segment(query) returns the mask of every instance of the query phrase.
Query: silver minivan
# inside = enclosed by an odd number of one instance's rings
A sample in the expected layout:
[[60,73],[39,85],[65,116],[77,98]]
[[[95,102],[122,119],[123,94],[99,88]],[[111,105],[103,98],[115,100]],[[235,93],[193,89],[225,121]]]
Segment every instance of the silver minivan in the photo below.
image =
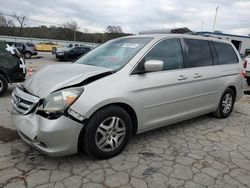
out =
[[79,149],[83,149],[90,155],[100,159],[108,158],[119,154],[127,145],[131,135],[140,133],[205,114],[211,113],[220,118],[227,118],[233,110],[234,102],[242,96],[245,85],[244,78],[240,76],[241,68],[240,56],[232,44],[218,39],[192,35],[168,34],[150,34],[144,35],[130,36],[109,41],[93,50],[72,64],[48,65],[28,79],[21,85],[17,86],[12,93],[12,101],[13,107],[12,118],[18,132],[24,141],[46,154],[52,156],[61,156],[76,153]]

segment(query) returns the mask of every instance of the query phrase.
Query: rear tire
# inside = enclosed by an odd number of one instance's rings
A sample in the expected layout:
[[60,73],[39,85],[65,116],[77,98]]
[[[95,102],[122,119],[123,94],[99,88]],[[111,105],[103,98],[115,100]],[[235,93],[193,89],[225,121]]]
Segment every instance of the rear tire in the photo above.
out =
[[8,82],[6,78],[2,75],[0,73],[0,96],[4,95],[8,87]]
[[31,53],[29,52],[25,52],[24,55],[25,59],[30,59],[31,57]]
[[224,91],[224,92],[221,98],[217,109],[216,112],[213,113],[213,115],[217,117],[222,119],[225,118],[229,117],[233,109],[235,100],[235,94],[232,89],[228,88]]
[[128,113],[122,108],[118,106],[112,105],[114,106],[108,106],[101,109],[96,112],[89,120],[86,126],[85,132],[84,136],[82,140],[83,141],[82,146],[83,144],[85,150],[89,155],[99,159],[105,159],[110,158],[122,152],[128,143],[130,137],[132,133],[132,121]]

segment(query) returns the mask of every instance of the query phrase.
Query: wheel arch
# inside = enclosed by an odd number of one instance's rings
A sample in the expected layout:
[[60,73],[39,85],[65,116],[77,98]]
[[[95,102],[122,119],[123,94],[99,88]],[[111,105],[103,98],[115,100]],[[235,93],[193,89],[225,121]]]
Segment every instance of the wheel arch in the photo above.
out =
[[137,133],[138,127],[138,117],[135,110],[131,107],[132,106],[124,102],[110,102],[112,103],[104,104],[103,105],[98,107],[90,116],[88,119],[92,116],[93,116],[95,112],[103,108],[114,105],[117,106],[121,107],[122,108],[128,113],[131,118],[133,126],[132,129],[132,133],[135,134]]
[[137,132],[138,128],[138,118],[136,113],[134,109],[129,105],[125,103],[117,102],[119,103],[112,103],[108,105],[105,106],[114,105],[116,105],[122,108],[127,111],[127,112],[131,118],[133,127],[132,128],[132,133],[134,136]]
[[[137,134],[139,121],[138,122],[138,117],[135,110],[128,104],[123,102],[114,102],[112,103],[111,103],[104,105],[100,107],[96,110],[91,115],[88,119],[86,119],[85,123],[87,123],[89,118],[91,118],[94,114],[97,111],[103,108],[114,105],[118,106],[122,108],[128,113],[131,118],[133,127],[132,128],[132,134],[135,135]],[[82,139],[85,132],[86,126],[83,126],[83,127],[79,135],[78,142],[78,151],[82,150],[81,146],[82,142]]]
[[227,88],[231,89],[234,93],[235,96],[234,96],[236,100],[237,96],[237,90],[235,86],[231,85],[227,87]]
[[0,75],[4,76],[9,84],[11,81],[9,77],[5,72],[0,69]]

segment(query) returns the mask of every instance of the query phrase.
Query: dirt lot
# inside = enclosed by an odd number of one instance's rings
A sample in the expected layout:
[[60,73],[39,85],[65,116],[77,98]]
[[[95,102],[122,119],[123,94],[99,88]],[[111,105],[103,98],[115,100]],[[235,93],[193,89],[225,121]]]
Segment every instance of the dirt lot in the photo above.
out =
[[[14,86],[11,86],[4,97],[0,98],[0,187],[70,187],[76,188],[79,187],[94,188],[105,187],[152,187],[156,188],[165,187],[188,187],[192,188],[213,187],[221,188],[240,187],[250,187],[250,95],[245,95],[241,100],[236,103],[234,111],[228,119],[217,119],[209,115],[203,116],[139,135],[132,138],[127,148],[118,156],[108,160],[95,160],[82,153],[66,157],[56,158],[51,158],[44,155],[26,145],[19,137],[12,124],[9,112],[11,92]],[[44,57],[28,60],[36,71],[48,64],[62,63],[54,60],[53,56],[48,53],[39,53]]]

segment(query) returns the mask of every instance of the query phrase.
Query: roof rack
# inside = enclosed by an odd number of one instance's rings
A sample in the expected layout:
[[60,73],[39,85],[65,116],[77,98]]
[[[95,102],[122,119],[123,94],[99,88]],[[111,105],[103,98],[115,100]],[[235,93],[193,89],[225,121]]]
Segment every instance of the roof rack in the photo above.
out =
[[217,36],[210,35],[212,34],[216,34],[218,33],[213,33],[209,34],[201,32],[196,32],[196,34],[204,37],[209,37],[218,39],[222,39],[223,40],[221,37]]
[[197,33],[195,33],[186,27],[184,27],[182,28],[166,29],[162,29],[154,30],[142,31],[138,33],[140,34],[189,34],[193,35]]

